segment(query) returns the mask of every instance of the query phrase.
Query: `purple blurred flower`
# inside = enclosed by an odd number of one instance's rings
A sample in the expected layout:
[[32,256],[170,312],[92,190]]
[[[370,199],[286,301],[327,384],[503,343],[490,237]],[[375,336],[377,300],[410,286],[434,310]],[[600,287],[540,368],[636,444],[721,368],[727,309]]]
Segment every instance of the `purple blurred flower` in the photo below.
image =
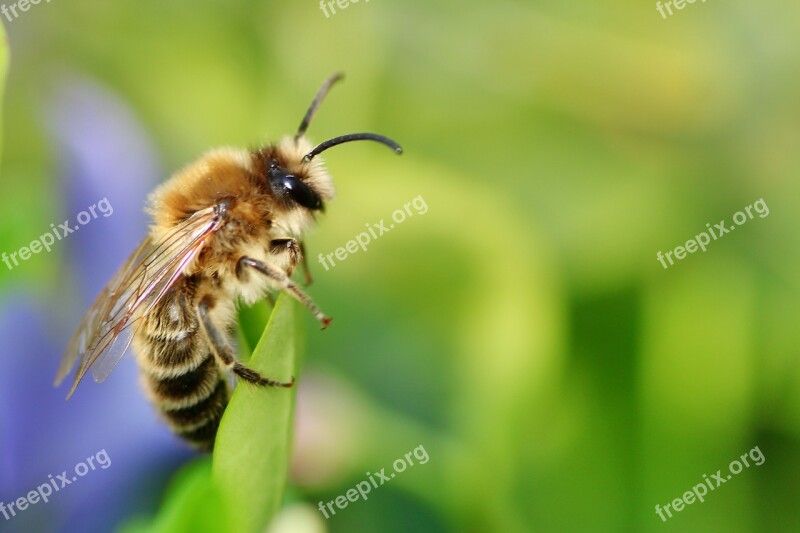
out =
[[[80,302],[42,301],[23,289],[0,299],[0,338],[4,340],[5,362],[0,377],[0,501],[11,502],[66,470],[72,477],[75,465],[105,449],[112,466],[92,471],[50,497],[50,502],[33,504],[7,522],[0,513],[0,530],[10,527],[13,531],[107,531],[135,512],[152,512],[165,481],[190,453],[160,422],[139,390],[136,366],[128,355],[101,387],[86,378],[69,402],[64,401],[69,383],[55,390],[51,383],[69,337],[67,329],[74,328],[90,302],[146,234],[146,221],[142,210],[147,192],[152,188],[160,174],[153,148],[131,112],[107,91],[87,81],[71,79],[57,87],[45,119],[58,144],[60,177],[64,192],[63,216],[74,221],[76,214],[107,197],[114,214],[94,220],[55,245],[66,251],[64,268],[59,271],[65,284],[75,284]],[[155,490],[143,489],[149,483]]]

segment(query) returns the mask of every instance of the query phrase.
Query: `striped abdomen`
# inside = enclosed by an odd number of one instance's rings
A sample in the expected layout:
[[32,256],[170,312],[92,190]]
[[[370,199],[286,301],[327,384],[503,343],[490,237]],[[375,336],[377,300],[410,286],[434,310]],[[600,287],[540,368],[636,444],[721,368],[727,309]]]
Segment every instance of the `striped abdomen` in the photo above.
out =
[[199,327],[193,305],[193,292],[190,279],[168,294],[160,304],[149,313],[135,338],[137,358],[142,372],[143,384],[149,397],[174,432],[197,448],[208,452],[212,449],[219,424],[229,398],[227,382]]

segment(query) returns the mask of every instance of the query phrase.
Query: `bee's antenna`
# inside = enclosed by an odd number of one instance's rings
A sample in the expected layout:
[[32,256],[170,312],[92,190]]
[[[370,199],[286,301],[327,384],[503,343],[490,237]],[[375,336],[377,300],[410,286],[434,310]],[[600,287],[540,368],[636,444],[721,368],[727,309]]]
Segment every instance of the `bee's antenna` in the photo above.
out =
[[304,135],[311,121],[323,99],[327,94],[334,83],[341,80],[344,76],[340,71],[331,76],[328,80],[327,79],[319,90],[307,111],[298,129],[295,139],[297,139]]
[[395,151],[398,155],[403,153],[403,149],[399,144],[384,136],[372,133],[355,133],[337,137],[321,143],[314,148],[309,153],[304,156],[303,161],[308,162],[317,155],[328,149],[341,144],[353,141],[366,140],[370,140],[382,143]]

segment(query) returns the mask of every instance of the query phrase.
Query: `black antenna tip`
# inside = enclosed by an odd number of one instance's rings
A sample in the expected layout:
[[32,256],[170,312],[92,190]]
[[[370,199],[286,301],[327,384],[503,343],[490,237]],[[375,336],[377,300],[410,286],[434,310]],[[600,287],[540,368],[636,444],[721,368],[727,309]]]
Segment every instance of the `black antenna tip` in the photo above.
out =
[[319,90],[303,118],[296,134],[294,135],[296,140],[304,135],[319,106],[333,85],[343,79],[344,75],[342,72],[336,72],[325,81]]
[[403,151],[402,147],[394,141],[384,136],[372,133],[356,133],[341,136],[331,139],[319,144],[303,157],[303,161],[307,163],[317,155],[335,146],[354,141],[358,141],[369,140],[378,142],[388,147],[398,154],[401,154]]

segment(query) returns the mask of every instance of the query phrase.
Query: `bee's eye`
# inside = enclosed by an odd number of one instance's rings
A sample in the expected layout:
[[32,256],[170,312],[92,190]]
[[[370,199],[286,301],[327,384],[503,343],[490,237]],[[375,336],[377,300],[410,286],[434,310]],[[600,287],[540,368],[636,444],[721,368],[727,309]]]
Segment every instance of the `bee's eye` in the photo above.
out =
[[292,175],[285,175],[279,178],[279,187],[283,195],[290,198],[295,202],[304,207],[311,209],[321,209],[321,201],[318,195],[313,191],[302,181]]

